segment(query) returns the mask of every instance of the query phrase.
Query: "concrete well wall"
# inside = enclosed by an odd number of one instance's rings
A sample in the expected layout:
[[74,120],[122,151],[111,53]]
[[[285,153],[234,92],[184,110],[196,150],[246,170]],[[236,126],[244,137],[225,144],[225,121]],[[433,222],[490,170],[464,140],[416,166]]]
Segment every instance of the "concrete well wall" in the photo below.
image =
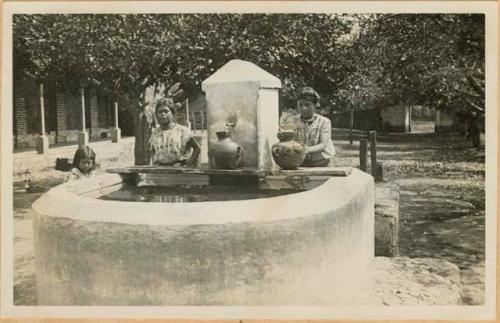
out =
[[37,294],[39,305],[318,305],[335,304],[352,296],[355,285],[374,256],[374,185],[372,177],[354,168],[349,177],[332,177],[316,188],[305,192],[269,198],[221,202],[162,203],[123,202],[96,199],[79,195],[97,189],[108,190],[122,181],[118,175],[110,174],[66,184],[53,188],[33,204],[37,214],[34,218]]

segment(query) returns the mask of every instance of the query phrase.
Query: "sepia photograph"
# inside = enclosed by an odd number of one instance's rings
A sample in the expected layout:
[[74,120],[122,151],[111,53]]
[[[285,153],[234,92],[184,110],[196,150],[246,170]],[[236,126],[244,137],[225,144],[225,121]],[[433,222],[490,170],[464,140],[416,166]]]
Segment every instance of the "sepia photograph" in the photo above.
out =
[[327,318],[494,319],[496,302],[497,126],[497,4],[492,2],[259,2],[75,2],[3,3],[1,146],[1,315],[13,317],[109,317],[322,319]]

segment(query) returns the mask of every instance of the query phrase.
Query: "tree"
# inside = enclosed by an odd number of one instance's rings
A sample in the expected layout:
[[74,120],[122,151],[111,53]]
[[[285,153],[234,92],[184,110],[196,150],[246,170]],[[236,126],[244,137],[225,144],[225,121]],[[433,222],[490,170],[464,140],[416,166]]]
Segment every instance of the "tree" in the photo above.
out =
[[373,15],[361,16],[358,22],[362,26],[355,50],[359,55],[357,74],[367,76],[363,83],[372,89],[377,101],[388,103],[424,104],[436,107],[451,106],[470,111],[484,112],[484,15],[476,14],[398,14],[394,15]]
[[267,70],[284,81],[283,93],[289,100],[297,87],[307,84],[313,86],[322,94],[324,102],[330,102],[337,95],[336,86],[353,68],[345,54],[346,42],[338,41],[349,34],[351,22],[337,15],[313,14],[296,15],[234,14],[150,15],[15,15],[14,20],[14,65],[16,73],[30,75],[40,79],[52,78],[63,84],[79,87],[89,84],[108,92],[129,109],[135,120],[136,136],[136,164],[147,163],[147,152],[145,148],[151,112],[147,107],[144,95],[145,89],[151,85],[181,83],[188,94],[200,90],[201,82],[230,59],[237,58],[251,61]]

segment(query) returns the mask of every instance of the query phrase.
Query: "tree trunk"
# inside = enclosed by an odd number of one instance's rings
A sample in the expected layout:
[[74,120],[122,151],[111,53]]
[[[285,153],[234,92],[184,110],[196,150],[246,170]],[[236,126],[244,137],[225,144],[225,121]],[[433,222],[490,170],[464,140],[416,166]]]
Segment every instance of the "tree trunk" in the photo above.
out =
[[152,129],[154,126],[154,112],[148,106],[144,106],[143,101],[131,99],[130,97],[140,97],[137,95],[126,95],[121,97],[121,101],[133,117],[134,121],[135,142],[134,151],[134,165],[150,165],[151,161],[151,149],[149,143]]
[[135,165],[150,165],[151,161],[151,151],[149,143],[150,137],[151,137],[152,123],[146,114],[147,114],[146,110],[135,116],[135,145],[134,149]]

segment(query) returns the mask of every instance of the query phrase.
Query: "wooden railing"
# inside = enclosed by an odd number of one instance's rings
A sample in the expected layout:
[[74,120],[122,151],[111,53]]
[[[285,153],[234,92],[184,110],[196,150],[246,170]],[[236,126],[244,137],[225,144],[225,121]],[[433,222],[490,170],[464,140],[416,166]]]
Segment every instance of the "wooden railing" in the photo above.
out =
[[202,130],[206,130],[207,128],[207,115],[206,111],[194,111],[189,113],[189,120],[191,127],[192,131]]

